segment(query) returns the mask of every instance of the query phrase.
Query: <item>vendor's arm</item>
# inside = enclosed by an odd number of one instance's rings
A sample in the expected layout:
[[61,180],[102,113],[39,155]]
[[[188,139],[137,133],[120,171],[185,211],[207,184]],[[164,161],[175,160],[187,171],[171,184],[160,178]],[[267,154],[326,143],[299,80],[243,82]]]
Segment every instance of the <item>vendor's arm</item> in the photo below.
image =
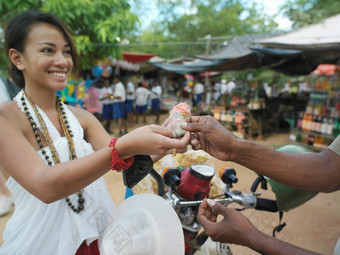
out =
[[[53,202],[74,193],[90,184],[110,170],[111,156],[112,147],[107,147],[111,139],[97,119],[89,113],[82,109],[71,108],[79,121],[83,126],[86,140],[92,144],[95,152],[85,157],[48,167],[37,152],[39,148],[34,134],[25,114],[18,110],[0,109],[0,144],[5,145],[0,147],[0,163],[9,174],[28,191],[41,200],[47,203]],[[122,160],[137,154],[158,155],[163,155],[172,151],[173,148],[184,149],[186,148],[190,138],[189,132],[181,139],[172,139],[171,130],[154,125],[139,128],[132,131],[118,140],[115,147]],[[17,108],[14,101],[10,107]]]
[[211,116],[192,116],[192,123],[183,126],[183,129],[196,133],[191,140],[194,149],[202,149],[206,151],[211,155],[221,160],[228,161],[232,161],[249,168],[258,173],[284,184],[305,190],[328,192],[334,191],[340,189],[340,156],[329,149],[319,153],[313,153],[297,154],[281,152],[273,150],[248,140],[240,139],[236,137]]
[[[245,246],[256,251],[261,254],[292,255],[315,255],[316,253],[297,247],[265,234],[256,229],[246,217],[232,208],[228,208],[211,200],[207,200],[205,199],[200,206],[197,218],[203,227],[207,235],[215,242],[230,243]],[[223,218],[221,221],[217,222],[217,216],[222,214]]]

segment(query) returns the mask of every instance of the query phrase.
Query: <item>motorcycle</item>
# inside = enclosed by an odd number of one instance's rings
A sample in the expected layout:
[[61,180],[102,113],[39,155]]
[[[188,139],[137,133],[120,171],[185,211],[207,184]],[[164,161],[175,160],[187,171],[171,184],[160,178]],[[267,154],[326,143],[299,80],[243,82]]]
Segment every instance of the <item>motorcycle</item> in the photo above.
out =
[[[215,171],[213,166],[201,164],[197,164],[185,169],[171,168],[166,170],[163,175],[164,182],[170,188],[164,197],[172,206],[176,212],[182,224],[185,240],[185,254],[193,254],[202,247],[203,244],[207,241],[208,237],[204,231],[200,232],[202,227],[197,220],[198,209],[204,198],[208,197],[210,189],[211,180],[214,175]],[[238,182],[235,169],[231,168],[222,168],[220,171],[220,178],[225,184],[225,188],[224,193],[219,196],[210,198],[226,206],[235,203],[239,204],[243,209],[253,209],[271,212],[277,212],[278,210],[276,201],[274,200],[259,198],[260,192],[256,193],[258,185],[262,183],[262,188],[265,188],[267,181],[263,176],[258,176],[251,187],[249,193],[243,193],[237,190],[232,190],[233,184]],[[233,254],[227,244],[220,244],[216,243],[216,250],[220,250],[218,254]]]
[[[201,249],[208,239],[207,234],[203,231],[201,226],[197,219],[198,209],[204,198],[209,196],[211,181],[215,174],[215,169],[212,165],[200,164],[194,164],[188,167],[165,168],[161,176],[154,168],[150,170],[152,163],[146,160],[144,155],[137,159],[135,169],[128,169],[123,176],[124,182],[127,187],[132,187],[149,173],[156,180],[158,187],[158,195],[166,199],[176,212],[181,222],[184,233],[185,241],[185,254],[190,255],[194,254]],[[240,191],[232,189],[234,184],[238,182],[235,168],[224,167],[219,172],[219,177],[225,186],[222,194],[209,198],[226,206],[233,204],[238,204],[241,208],[237,210],[252,209],[270,212],[279,212],[281,222],[283,212],[295,208],[313,197],[318,193],[298,190],[281,184],[260,175],[255,179],[250,188],[249,193],[244,193]],[[276,200],[260,198],[261,192],[256,192],[260,184],[262,189],[266,189],[269,182],[276,196]],[[294,153],[301,153],[308,152],[305,147],[293,145],[285,145],[276,150]],[[215,243],[215,254],[221,254],[230,255],[232,252],[228,244]],[[277,232],[281,231],[285,224],[283,223],[274,228],[273,233],[274,238]],[[147,167],[146,162],[150,163]]]

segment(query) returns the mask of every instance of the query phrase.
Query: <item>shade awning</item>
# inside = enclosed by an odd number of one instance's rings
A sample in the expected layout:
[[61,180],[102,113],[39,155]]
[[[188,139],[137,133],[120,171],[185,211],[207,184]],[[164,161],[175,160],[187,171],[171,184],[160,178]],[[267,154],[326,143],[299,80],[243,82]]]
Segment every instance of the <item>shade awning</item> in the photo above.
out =
[[141,63],[147,61],[153,57],[154,57],[158,54],[141,53],[135,52],[124,52],[122,53],[124,60],[125,60],[132,63]]
[[255,42],[268,47],[284,48],[295,49],[301,49],[312,48],[316,49],[325,48],[340,48],[340,32],[339,28],[340,20],[340,14],[333,16],[328,18],[319,23],[307,26],[285,34],[269,38],[260,39]]

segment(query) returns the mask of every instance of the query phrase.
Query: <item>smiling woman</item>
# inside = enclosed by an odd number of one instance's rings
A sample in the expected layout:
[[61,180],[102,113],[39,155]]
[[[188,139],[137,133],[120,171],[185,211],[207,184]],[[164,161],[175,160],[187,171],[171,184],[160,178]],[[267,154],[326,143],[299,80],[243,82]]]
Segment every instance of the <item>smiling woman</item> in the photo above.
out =
[[83,254],[83,250],[95,255],[99,253],[97,241],[115,207],[106,187],[103,175],[112,169],[121,170],[127,168],[137,154],[152,155],[154,160],[176,149],[185,150],[190,138],[189,132],[181,139],[172,138],[170,130],[154,125],[145,126],[132,131],[118,140],[107,133],[100,122],[91,114],[85,110],[65,105],[57,95],[56,91],[64,89],[77,60],[76,51],[70,33],[64,24],[55,16],[39,11],[26,11],[12,18],[5,31],[6,49],[11,64],[9,68],[11,76],[22,89],[11,103],[0,106],[0,144],[6,144],[0,148],[0,164],[10,176],[6,184],[15,199],[15,212],[7,224],[4,233],[4,242],[0,249],[0,254]]

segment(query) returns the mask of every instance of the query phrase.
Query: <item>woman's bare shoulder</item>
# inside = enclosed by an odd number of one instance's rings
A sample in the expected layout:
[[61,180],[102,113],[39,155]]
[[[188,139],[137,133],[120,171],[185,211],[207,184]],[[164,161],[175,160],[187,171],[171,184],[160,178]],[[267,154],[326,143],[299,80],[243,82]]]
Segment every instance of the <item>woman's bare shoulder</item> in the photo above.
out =
[[3,120],[14,121],[20,121],[20,118],[22,118],[22,112],[20,108],[18,107],[16,102],[14,101],[9,101],[11,102],[6,102],[0,105],[0,116]]

